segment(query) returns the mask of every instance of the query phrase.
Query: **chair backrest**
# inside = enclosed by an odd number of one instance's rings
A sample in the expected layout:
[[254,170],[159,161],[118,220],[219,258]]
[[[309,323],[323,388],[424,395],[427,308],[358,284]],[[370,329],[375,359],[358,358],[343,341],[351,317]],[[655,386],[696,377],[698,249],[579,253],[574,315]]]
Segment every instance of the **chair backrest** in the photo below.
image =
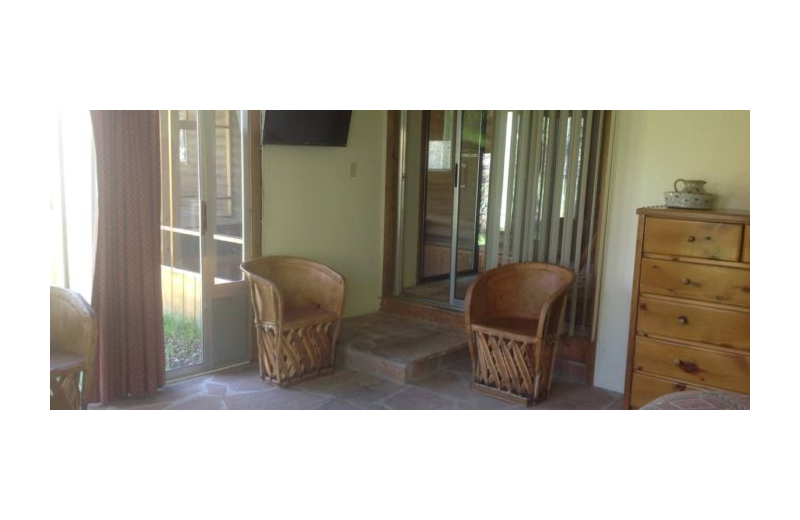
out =
[[519,318],[538,318],[544,304],[557,294],[564,291],[573,283],[575,276],[571,270],[556,265],[544,263],[516,263],[505,265],[482,273],[470,287],[467,298],[467,310],[473,322],[482,318],[514,317]]
[[345,279],[336,271],[320,263],[304,258],[285,256],[267,256],[245,262],[240,266],[253,287],[253,300],[260,320],[276,321],[280,319],[281,306],[290,307],[311,307],[320,308],[340,315],[344,304],[345,290]]
[[84,388],[84,396],[93,383],[94,365],[97,356],[98,330],[97,318],[95,312],[82,296],[65,288],[50,286],[50,350],[85,356],[86,360],[86,370]]

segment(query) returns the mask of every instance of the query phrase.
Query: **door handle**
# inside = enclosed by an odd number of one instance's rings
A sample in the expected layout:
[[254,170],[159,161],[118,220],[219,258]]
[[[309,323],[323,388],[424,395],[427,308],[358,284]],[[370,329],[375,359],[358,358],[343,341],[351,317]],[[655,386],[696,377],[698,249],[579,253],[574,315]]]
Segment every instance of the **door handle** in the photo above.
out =
[[201,223],[201,235],[205,235],[207,228],[207,209],[205,201],[201,201],[200,205]]
[[462,189],[467,187],[466,184],[461,186],[461,170],[465,167],[464,163],[458,163],[455,168],[456,172],[454,176],[454,188]]

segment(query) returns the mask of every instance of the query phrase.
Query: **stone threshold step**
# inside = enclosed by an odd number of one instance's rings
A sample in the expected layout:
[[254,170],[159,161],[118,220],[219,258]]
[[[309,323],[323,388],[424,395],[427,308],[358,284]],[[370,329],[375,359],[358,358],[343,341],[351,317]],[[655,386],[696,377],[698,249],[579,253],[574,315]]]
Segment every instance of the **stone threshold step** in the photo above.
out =
[[444,326],[461,331],[465,330],[464,321],[464,315],[463,311],[452,309],[447,309],[440,306],[415,301],[411,301],[402,297],[384,297],[381,302],[380,310],[386,312],[396,315],[418,320],[435,323]]
[[439,324],[380,311],[364,315],[343,319],[336,348],[336,365],[342,367],[403,384],[422,380],[433,374],[443,364],[453,361],[466,354],[467,338],[463,331]]

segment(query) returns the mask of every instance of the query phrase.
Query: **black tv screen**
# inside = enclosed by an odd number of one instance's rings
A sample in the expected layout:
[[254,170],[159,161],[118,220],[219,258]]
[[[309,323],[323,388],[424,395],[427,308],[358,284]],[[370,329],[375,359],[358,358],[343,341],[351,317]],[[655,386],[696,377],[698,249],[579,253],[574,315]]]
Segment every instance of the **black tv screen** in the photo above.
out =
[[352,111],[346,110],[335,111],[315,110],[266,110],[264,114],[262,124],[262,144],[304,145],[319,146],[346,146],[348,138],[351,115]]

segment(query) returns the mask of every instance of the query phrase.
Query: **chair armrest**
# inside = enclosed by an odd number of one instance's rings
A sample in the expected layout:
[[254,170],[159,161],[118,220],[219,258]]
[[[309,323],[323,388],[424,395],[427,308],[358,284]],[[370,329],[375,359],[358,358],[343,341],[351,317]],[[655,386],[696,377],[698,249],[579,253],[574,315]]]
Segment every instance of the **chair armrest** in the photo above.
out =
[[260,323],[269,322],[279,326],[283,317],[283,304],[282,297],[279,290],[271,280],[255,274],[246,272],[245,276],[247,277],[249,283],[251,294],[251,298],[255,312],[254,319],[257,327]]
[[[556,312],[559,325],[563,316],[563,307],[566,302],[566,298],[563,298],[572,285],[572,283],[566,284],[543,303],[539,316],[539,320],[537,334],[537,338],[543,339],[550,323],[550,321],[553,317],[552,312]],[[558,303],[563,297],[561,302],[562,309],[552,309],[553,305]]]
[[465,324],[467,336],[470,336],[471,324],[477,322],[481,322],[480,318],[484,318],[485,310],[485,290],[487,277],[480,276],[469,285],[465,298]]

